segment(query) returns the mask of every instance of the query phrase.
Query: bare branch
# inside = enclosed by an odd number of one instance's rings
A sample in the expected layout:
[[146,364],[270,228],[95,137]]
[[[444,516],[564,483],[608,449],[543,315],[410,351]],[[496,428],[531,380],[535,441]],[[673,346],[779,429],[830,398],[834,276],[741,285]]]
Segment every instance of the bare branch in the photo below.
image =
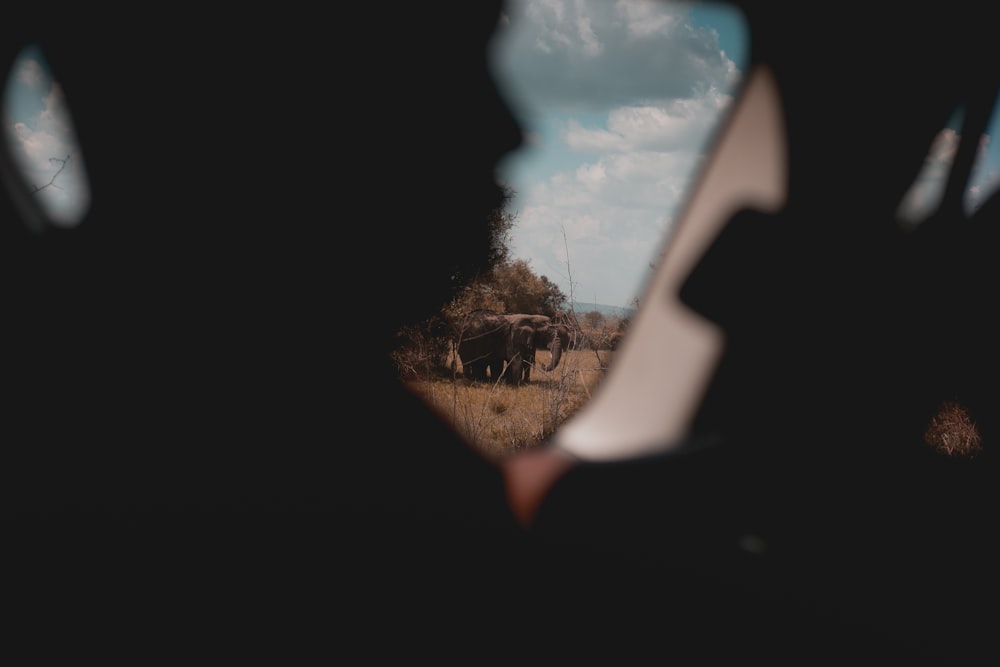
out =
[[564,225],[560,225],[566,256],[566,269],[569,286],[569,301],[571,313],[573,311],[575,300],[571,266],[569,256],[569,252],[568,241]]
[[67,163],[72,155],[67,155],[65,159],[53,158],[49,158],[49,163],[61,163],[59,168],[52,177],[49,182],[41,186],[35,185],[33,183],[31,192],[35,193],[45,189],[45,188],[52,187],[59,189],[62,189],[54,183],[56,179],[65,168]]

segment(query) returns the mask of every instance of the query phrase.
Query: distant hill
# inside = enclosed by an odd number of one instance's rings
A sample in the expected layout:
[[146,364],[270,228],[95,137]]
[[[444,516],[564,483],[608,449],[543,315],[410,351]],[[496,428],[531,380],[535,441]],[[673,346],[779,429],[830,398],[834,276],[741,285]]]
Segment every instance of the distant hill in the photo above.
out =
[[634,308],[623,307],[600,304],[580,302],[573,302],[573,311],[579,316],[596,310],[606,317],[613,317],[632,316],[635,312]]

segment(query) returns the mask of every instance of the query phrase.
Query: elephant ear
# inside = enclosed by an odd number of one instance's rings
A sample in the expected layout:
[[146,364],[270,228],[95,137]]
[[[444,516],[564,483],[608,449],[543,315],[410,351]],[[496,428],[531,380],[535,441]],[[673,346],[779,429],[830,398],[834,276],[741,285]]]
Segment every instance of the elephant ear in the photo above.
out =
[[517,323],[511,322],[508,326],[506,337],[506,349],[505,353],[508,360],[514,357],[523,347],[526,334],[523,326],[519,326]]
[[527,324],[523,325],[515,326],[512,339],[517,346],[529,347],[533,344],[535,332],[534,328],[530,325]]

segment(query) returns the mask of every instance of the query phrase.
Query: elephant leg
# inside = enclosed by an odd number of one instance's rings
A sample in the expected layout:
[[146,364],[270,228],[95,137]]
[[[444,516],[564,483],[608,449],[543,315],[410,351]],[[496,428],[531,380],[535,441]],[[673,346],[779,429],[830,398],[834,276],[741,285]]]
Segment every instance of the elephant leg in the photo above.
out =
[[507,364],[505,377],[507,382],[514,386],[521,385],[523,373],[525,365],[520,354],[516,354]]
[[489,372],[491,381],[496,382],[500,378],[503,372],[504,364],[503,359],[497,358],[493,358],[488,361]]
[[487,381],[487,377],[486,373],[487,369],[487,362],[484,360],[476,360],[476,361],[465,364],[464,367],[466,377],[474,381],[484,382]]
[[524,357],[522,367],[523,365],[523,373],[522,382],[525,384],[529,383],[531,370],[534,363],[534,355],[533,353]]

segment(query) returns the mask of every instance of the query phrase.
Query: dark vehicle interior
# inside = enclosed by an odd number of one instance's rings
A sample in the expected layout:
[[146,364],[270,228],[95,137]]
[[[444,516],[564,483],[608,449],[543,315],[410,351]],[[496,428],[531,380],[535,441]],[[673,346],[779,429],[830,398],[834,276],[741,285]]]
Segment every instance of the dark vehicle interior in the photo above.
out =
[[[167,631],[180,642],[198,636],[252,651],[285,630],[333,655],[362,646],[373,658],[401,654],[475,664],[498,657],[641,660],[756,658],[790,664],[978,664],[996,659],[997,545],[997,319],[993,313],[1000,200],[995,193],[971,214],[961,204],[976,150],[1000,92],[993,26],[977,4],[913,5],[732,2],[746,17],[750,40],[747,77],[702,169],[624,351],[594,401],[545,448],[573,462],[539,473],[526,528],[510,516],[512,471],[532,470],[533,458],[503,470],[479,458],[395,382],[386,355],[397,329],[443,303],[455,276],[470,275],[489,238],[474,224],[497,205],[494,164],[523,143],[519,128],[493,85],[485,54],[504,2],[401,3],[333,10],[336,20],[290,6],[193,11],[157,5],[152,20],[96,38],[86,29],[92,10],[77,5],[44,22],[27,9],[10,8],[0,42],[7,71],[25,46],[40,46],[68,101],[89,184],[90,204],[77,225],[54,224],[3,144],[0,240],[6,355],[0,497],[11,569],[34,587],[26,599],[59,601],[72,618],[86,620],[96,595],[114,608],[116,633],[161,642],[152,614],[182,605],[185,623]],[[962,138],[940,206],[918,225],[902,225],[897,212],[937,133],[958,113]],[[927,425],[945,400],[966,406],[983,440],[975,457],[945,456],[924,442]],[[466,195],[441,203],[434,193],[444,181]]]

